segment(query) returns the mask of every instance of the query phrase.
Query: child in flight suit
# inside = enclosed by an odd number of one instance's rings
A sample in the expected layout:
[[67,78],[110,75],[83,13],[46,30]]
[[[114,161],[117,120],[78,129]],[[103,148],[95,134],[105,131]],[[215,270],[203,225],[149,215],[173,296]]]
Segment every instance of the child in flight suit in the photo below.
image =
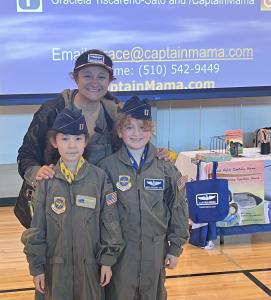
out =
[[117,197],[109,180],[104,171],[87,162],[82,156],[87,142],[88,131],[84,116],[80,111],[75,111],[65,108],[58,115],[49,134],[49,139],[53,147],[58,149],[60,158],[54,169],[55,175],[52,179],[40,181],[34,195],[34,215],[30,228],[23,233],[22,240],[29,265],[30,273],[34,278],[36,293],[36,299],[65,300],[80,300],[101,299],[101,286],[105,286],[110,281],[112,274],[111,267],[115,262],[123,247],[123,243],[118,216],[117,204]]
[[153,131],[153,124],[151,120],[151,106],[145,101],[135,97],[127,101],[120,111],[116,125],[117,133],[123,144],[120,150],[102,161],[100,165],[107,173],[113,183],[118,195],[118,208],[122,231],[126,246],[119,259],[112,269],[114,275],[111,282],[106,288],[106,300],[166,300],[166,291],[164,286],[165,276],[165,267],[172,269],[176,267],[179,257],[182,252],[182,246],[188,238],[188,215],[187,204],[185,196],[183,179],[181,175],[171,163],[157,158],[157,150],[150,142]]

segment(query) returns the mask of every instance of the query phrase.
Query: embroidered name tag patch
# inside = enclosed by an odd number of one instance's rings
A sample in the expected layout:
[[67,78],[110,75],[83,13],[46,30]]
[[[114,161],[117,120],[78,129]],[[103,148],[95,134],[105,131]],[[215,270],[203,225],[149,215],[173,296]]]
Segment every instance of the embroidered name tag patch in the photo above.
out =
[[66,208],[66,202],[64,197],[54,197],[53,203],[51,205],[52,210],[57,214],[61,214],[65,212]]
[[76,205],[80,207],[90,208],[94,209],[96,206],[96,198],[94,197],[83,195],[76,195]]
[[164,179],[151,179],[145,178],[144,181],[144,188],[147,190],[164,190]]

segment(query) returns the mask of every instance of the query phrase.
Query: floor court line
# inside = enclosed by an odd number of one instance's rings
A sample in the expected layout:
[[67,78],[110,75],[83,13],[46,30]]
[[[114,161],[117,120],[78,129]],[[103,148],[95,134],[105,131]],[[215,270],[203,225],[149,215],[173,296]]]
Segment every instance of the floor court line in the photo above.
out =
[[[220,272],[212,272],[204,273],[186,274],[180,275],[182,274],[176,275],[165,276],[167,280],[178,278],[196,277],[207,276],[223,275],[232,274],[243,274],[261,289],[268,295],[271,296],[271,290],[254,276],[250,273],[252,272],[256,272],[271,271],[271,268],[265,268],[263,269],[257,269],[243,270],[239,270]],[[33,288],[15,288],[17,289],[1,290],[0,289],[0,294],[3,293],[13,293],[25,291],[30,291],[35,289]]]

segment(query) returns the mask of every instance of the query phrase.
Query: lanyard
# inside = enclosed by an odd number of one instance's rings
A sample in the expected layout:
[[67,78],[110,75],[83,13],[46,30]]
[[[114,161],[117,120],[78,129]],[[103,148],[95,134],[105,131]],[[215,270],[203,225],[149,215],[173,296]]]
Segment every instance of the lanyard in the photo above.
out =
[[141,157],[140,163],[138,166],[138,164],[128,149],[127,147],[127,150],[130,161],[131,162],[133,167],[138,170],[139,170],[144,163],[146,159],[148,150],[148,148],[146,144],[143,152],[143,153]]

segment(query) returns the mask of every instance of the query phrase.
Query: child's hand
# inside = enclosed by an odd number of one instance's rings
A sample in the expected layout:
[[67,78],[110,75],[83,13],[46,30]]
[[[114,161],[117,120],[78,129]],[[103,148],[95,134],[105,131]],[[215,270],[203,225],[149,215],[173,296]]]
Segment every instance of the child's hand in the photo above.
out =
[[169,269],[173,269],[176,268],[178,261],[178,257],[168,254],[167,255],[165,259],[165,267]]
[[48,165],[44,165],[41,167],[39,169],[36,174],[35,179],[39,181],[40,180],[46,179],[53,178],[55,174],[55,171],[53,169],[54,165],[52,164]]
[[107,285],[110,281],[112,276],[112,271],[110,266],[106,266],[102,265],[101,267],[100,284],[103,287]]
[[33,280],[35,287],[36,290],[43,294],[45,293],[45,275],[44,273],[33,277]]

